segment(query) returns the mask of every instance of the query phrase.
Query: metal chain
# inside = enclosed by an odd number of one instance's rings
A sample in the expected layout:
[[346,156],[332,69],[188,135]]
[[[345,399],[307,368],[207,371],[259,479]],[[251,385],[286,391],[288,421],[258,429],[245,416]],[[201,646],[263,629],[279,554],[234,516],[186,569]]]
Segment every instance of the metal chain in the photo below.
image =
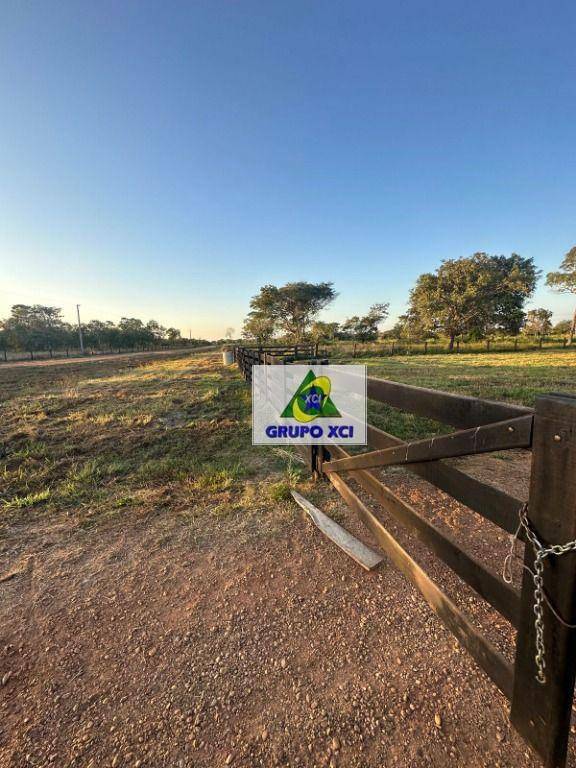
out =
[[530,572],[533,578],[534,586],[535,643],[536,647],[535,662],[537,670],[536,679],[543,686],[546,682],[545,668],[544,619],[543,603],[546,602],[554,615],[564,626],[574,629],[576,624],[570,624],[562,619],[546,594],[543,584],[543,578],[544,560],[551,555],[560,556],[568,552],[576,551],[576,539],[561,545],[556,544],[545,547],[540,541],[531,526],[527,516],[528,506],[525,502],[521,508],[519,514],[519,524],[515,534],[511,537],[510,550],[504,561],[503,572],[503,578],[506,583],[512,583],[512,572],[511,565],[514,554],[514,546],[520,531],[523,527],[527,539],[533,547],[535,555],[534,566],[534,572],[524,564],[524,568]]

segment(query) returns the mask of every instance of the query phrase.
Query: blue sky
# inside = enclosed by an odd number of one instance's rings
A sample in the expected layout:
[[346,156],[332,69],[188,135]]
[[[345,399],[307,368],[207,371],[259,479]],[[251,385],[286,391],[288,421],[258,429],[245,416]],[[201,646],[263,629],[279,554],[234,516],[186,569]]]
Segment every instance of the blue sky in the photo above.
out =
[[[0,7],[0,317],[16,302],[56,304],[72,319],[75,303],[82,303],[83,318],[151,317],[199,336],[220,337],[229,324],[239,331],[250,299],[262,284],[300,280],[332,280],[340,295],[325,319],[342,319],[378,301],[391,301],[392,319],[404,310],[409,289],[420,272],[433,270],[443,260],[482,251],[531,256],[544,271],[553,269],[576,240],[576,6],[570,2],[327,2],[167,1],[4,0]],[[532,305],[551,307],[559,320],[571,314],[571,297],[554,295],[541,284]]]

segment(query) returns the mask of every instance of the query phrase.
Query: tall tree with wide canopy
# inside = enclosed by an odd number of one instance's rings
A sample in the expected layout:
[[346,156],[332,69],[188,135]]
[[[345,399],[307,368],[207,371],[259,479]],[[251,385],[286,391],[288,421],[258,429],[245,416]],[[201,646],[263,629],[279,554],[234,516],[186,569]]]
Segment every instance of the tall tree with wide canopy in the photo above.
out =
[[524,304],[534,291],[539,273],[532,260],[513,254],[509,257],[476,253],[470,257],[443,261],[435,273],[427,273],[420,276],[410,294],[409,316],[416,318],[427,331],[444,333],[449,339],[451,351],[458,335],[475,332],[482,334],[500,330],[510,333],[518,333],[524,319]]
[[[558,271],[548,273],[545,283],[555,291],[576,294],[576,245],[568,251],[563,260]],[[569,343],[572,344],[576,333],[576,308],[575,306],[569,334]]]
[[298,342],[302,340],[311,324],[321,310],[330,304],[336,296],[332,283],[328,282],[317,283],[301,282],[293,282],[280,287],[272,285],[266,285],[261,288],[259,293],[250,300],[251,311],[250,316],[269,321],[273,324],[274,328],[287,336],[293,341]]

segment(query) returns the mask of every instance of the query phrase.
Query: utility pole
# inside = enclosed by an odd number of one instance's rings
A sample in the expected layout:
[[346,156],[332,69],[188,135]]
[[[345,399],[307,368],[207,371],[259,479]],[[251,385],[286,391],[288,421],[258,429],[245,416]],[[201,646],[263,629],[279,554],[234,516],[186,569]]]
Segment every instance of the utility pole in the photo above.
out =
[[84,354],[84,347],[82,330],[80,317],[79,304],[76,305],[77,309],[78,328],[80,348],[81,354]]

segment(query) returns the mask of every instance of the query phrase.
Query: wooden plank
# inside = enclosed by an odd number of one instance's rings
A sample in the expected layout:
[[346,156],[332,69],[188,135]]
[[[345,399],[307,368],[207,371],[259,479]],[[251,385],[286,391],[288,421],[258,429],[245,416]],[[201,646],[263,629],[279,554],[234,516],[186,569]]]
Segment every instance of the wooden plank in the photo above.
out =
[[297,492],[292,490],[292,496],[299,505],[308,515],[321,532],[366,570],[374,570],[382,561],[384,557],[368,547]]
[[372,512],[368,509],[339,475],[331,474],[329,480],[348,504],[359,516],[374,536],[380,547],[385,551],[396,566],[419,590],[431,608],[505,695],[510,698],[513,680],[512,665],[488,642],[463,613],[396,541]]
[[366,453],[324,464],[324,471],[328,473],[395,465],[402,465],[488,452],[513,448],[530,447],[533,416],[529,415],[446,435],[411,442],[404,445]]
[[[406,466],[407,470],[421,477],[443,491],[449,494],[458,501],[497,525],[509,534],[514,534],[518,525],[518,514],[522,506],[522,501],[498,489],[472,477],[458,468],[440,461],[410,464]],[[380,449],[396,445],[405,445],[405,441],[373,426],[368,424],[368,444],[371,448]]]
[[[354,474],[353,479],[403,525],[415,532],[416,537],[432,551],[475,591],[516,627],[519,621],[520,603],[519,593],[486,568],[482,563],[464,551],[453,538],[422,517],[408,504],[400,498],[369,471],[360,471]],[[330,451],[341,457],[349,454],[339,446],[331,446]]]
[[369,398],[415,414],[423,416],[464,429],[520,416],[526,414],[532,413],[532,409],[512,404],[485,400],[376,378],[367,377],[367,394]]
[[[521,616],[517,640],[514,688],[510,718],[516,728],[541,756],[546,766],[554,768],[565,764],[576,671],[576,631],[563,626],[544,605],[545,684],[536,681],[534,609],[534,583],[531,575],[525,571],[522,585]],[[562,544],[576,539],[576,397],[549,395],[537,399],[535,421],[531,484],[527,517],[542,544]],[[544,587],[553,605],[566,622],[576,624],[576,553],[572,552],[557,557],[552,555],[544,561]],[[525,545],[525,565],[534,571],[534,553],[532,545]]]

